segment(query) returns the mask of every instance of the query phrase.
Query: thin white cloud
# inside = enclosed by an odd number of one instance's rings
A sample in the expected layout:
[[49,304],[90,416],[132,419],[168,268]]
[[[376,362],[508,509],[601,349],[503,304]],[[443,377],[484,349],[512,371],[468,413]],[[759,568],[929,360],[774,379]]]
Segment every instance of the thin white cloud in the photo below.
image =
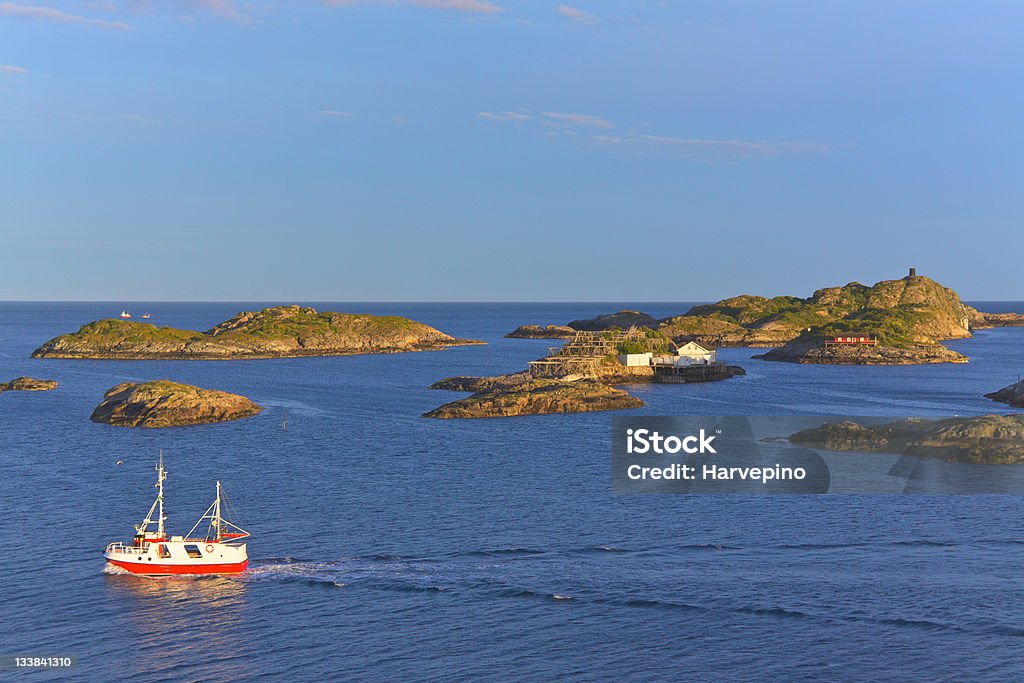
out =
[[29,70],[22,67],[11,65],[0,65],[0,73],[8,74],[21,75],[29,74]]
[[318,116],[337,118],[349,118],[354,116],[354,113],[348,111],[328,109],[317,111]]
[[362,4],[407,5],[477,14],[495,14],[504,12],[506,8],[486,0],[320,0],[323,4],[335,6],[352,6]]
[[0,2],[0,17],[8,17],[16,19],[85,25],[112,30],[131,31],[132,27],[128,24],[120,21],[111,21],[87,17],[68,13],[56,8],[44,6],[18,4],[13,2]]
[[487,120],[499,122],[519,122],[532,120],[531,116],[525,113],[508,111],[506,112],[479,112],[476,116]]
[[113,15],[127,16],[174,15],[184,22],[194,22],[203,16],[212,16],[219,19],[245,25],[256,23],[253,13],[266,14],[273,9],[273,0],[95,0],[87,4],[94,9]]
[[479,118],[499,122],[528,122],[536,130],[547,130],[547,134],[557,139],[572,139],[590,148],[640,155],[659,155],[706,162],[772,158],[787,155],[803,155],[824,153],[831,151],[827,145],[803,141],[782,141],[778,142],[732,139],[708,139],[675,137],[642,133],[635,129],[628,129],[621,133],[613,132],[616,127],[615,123],[600,116],[578,113],[544,112],[536,117],[530,115],[525,108],[517,111],[499,112],[484,111],[477,114]]
[[176,121],[176,119],[165,118],[133,113],[125,113],[118,115],[119,119],[124,121],[148,125],[158,125],[174,121]]
[[591,143],[604,148],[625,152],[641,154],[661,154],[694,160],[731,160],[772,158],[790,154],[812,154],[828,152],[830,148],[824,144],[801,141],[787,141],[779,142],[739,140],[735,139],[698,139],[644,134],[634,135],[630,134],[621,136],[597,135],[590,138]]
[[586,127],[602,129],[611,129],[615,127],[613,123],[601,117],[586,114],[572,113],[544,112],[544,116],[548,119],[546,123],[554,126],[563,127]]
[[589,25],[593,25],[598,23],[597,17],[590,13],[582,9],[572,6],[562,4],[557,7],[557,12],[561,15],[579,23]]
[[482,0],[410,0],[411,4],[430,8],[454,10],[464,12],[486,14],[491,14],[503,12],[504,8],[493,3]]
[[242,11],[234,0],[180,0],[180,4],[186,9],[192,11],[207,12],[226,20],[241,23],[251,23],[252,19],[249,15]]

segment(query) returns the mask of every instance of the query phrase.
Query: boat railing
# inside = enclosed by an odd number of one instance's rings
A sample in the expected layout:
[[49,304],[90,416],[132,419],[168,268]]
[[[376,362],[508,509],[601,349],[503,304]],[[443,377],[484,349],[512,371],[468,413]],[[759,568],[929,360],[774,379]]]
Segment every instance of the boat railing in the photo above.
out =
[[130,545],[119,542],[108,544],[106,551],[109,552],[127,554],[146,554],[147,548],[134,545]]

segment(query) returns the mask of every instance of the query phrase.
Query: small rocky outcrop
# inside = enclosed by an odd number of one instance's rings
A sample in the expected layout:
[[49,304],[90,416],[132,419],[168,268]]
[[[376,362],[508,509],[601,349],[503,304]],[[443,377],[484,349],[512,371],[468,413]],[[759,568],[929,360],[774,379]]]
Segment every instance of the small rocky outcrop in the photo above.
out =
[[567,326],[550,324],[545,326],[537,325],[523,325],[517,328],[504,336],[507,338],[536,339],[572,339],[575,335],[576,330]]
[[443,349],[451,346],[483,343],[472,340],[457,339],[425,324],[402,317],[324,312],[302,306],[279,306],[252,312],[243,312],[205,332],[160,327],[147,323],[110,319],[89,323],[76,332],[56,337],[32,352],[34,358],[88,358],[133,360],[164,359],[202,360],[251,359],[393,353]]
[[478,392],[498,388],[505,388],[527,382],[532,378],[529,372],[524,372],[495,376],[478,377],[474,376],[460,376],[443,379],[429,386],[429,390],[440,390],[470,392]]
[[58,386],[58,382],[51,380],[43,380],[26,377],[19,377],[5,383],[0,383],[0,392],[9,391],[47,391],[56,389]]
[[469,397],[446,404],[425,414],[428,418],[482,418],[561,413],[576,413],[625,409],[643,407],[644,403],[626,392],[594,380],[569,381],[549,379],[535,379],[522,383],[480,391]]
[[788,437],[791,443],[828,450],[862,452],[882,452],[942,458],[951,461],[979,464],[1024,464],[1024,415],[1002,416],[997,414],[976,417],[935,420],[912,419],[893,422],[877,426],[867,426],[851,421],[825,424],[821,427],[802,431]]
[[976,328],[1007,327],[1019,327],[1024,326],[1024,314],[1016,313],[992,313],[978,312],[974,327]]
[[872,365],[898,365],[944,363],[968,363],[967,357],[938,343],[918,345],[905,348],[882,345],[846,345],[824,346],[821,338],[814,336],[804,336],[766,353],[752,356],[757,359],[805,364]]
[[1024,381],[1021,381],[1006,387],[998,391],[987,394],[984,397],[1000,402],[1005,403],[1014,407],[1024,408]]
[[600,315],[590,319],[569,321],[568,326],[574,330],[585,331],[602,331],[614,328],[627,329],[632,327],[645,328],[656,328],[661,324],[659,320],[645,313],[628,310],[624,310],[615,313]]
[[104,400],[94,411],[91,417],[92,421],[117,426],[157,428],[214,423],[245,418],[258,414],[263,408],[242,396],[220,391],[210,390],[165,380],[140,383],[123,383],[112,388],[105,393]]

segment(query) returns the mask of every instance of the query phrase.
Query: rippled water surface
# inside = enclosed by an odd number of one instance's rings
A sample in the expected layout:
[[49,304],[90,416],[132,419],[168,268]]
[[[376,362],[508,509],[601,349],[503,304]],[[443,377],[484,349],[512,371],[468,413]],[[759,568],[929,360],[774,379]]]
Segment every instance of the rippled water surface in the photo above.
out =
[[[486,340],[489,345],[402,355],[222,362],[150,362],[31,360],[29,353],[45,339],[119,312],[122,304],[22,304],[0,304],[0,381],[23,375],[59,380],[57,392],[0,394],[0,652],[76,655],[73,676],[84,680],[331,680],[463,679],[820,680],[1010,680],[1024,677],[1024,509],[1019,496],[613,496],[610,492],[610,413],[474,421],[432,421],[420,414],[459,395],[424,388],[443,376],[517,371],[554,342],[501,338],[518,324],[558,322],[621,308],[619,304],[321,304],[324,309],[408,315],[455,335]],[[808,367],[751,360],[754,350],[726,349],[721,355],[748,368],[748,376],[711,384],[630,388],[648,404],[639,414],[794,414],[943,415],[1008,411],[980,396],[1015,381],[1024,364],[1024,329],[1002,329],[950,344],[973,358],[969,365],[909,367]],[[168,521],[174,533],[185,533],[213,498],[215,479],[221,479],[250,532],[251,569],[244,577],[149,579],[105,573],[100,552],[110,540],[127,540],[152,501],[153,465],[160,448],[166,457]],[[122,381],[166,378],[244,394],[268,408],[250,420],[198,427],[140,431],[94,424],[87,419],[106,389]],[[137,304],[160,324],[205,329],[252,304]],[[679,313],[687,304],[633,304],[657,316]],[[988,305],[987,310],[1024,310],[1024,304]]]

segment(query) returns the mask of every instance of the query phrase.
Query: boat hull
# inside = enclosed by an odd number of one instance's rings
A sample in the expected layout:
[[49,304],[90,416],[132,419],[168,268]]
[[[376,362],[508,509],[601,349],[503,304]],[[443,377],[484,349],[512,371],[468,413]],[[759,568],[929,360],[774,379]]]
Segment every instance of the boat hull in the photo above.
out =
[[163,576],[178,575],[209,575],[240,574],[246,570],[248,563],[247,559],[240,562],[232,563],[175,564],[166,564],[144,563],[133,561],[114,560],[108,557],[106,561],[110,564],[137,575]]

